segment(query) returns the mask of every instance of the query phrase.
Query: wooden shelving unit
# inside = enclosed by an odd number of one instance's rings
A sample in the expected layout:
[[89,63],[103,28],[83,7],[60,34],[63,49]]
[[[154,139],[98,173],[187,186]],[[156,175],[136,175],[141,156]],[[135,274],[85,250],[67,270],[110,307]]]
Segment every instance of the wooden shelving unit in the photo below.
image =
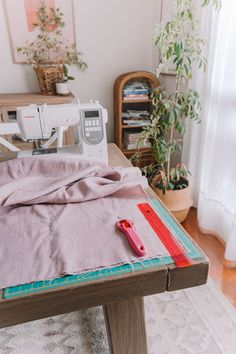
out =
[[[159,85],[159,81],[155,75],[149,72],[145,71],[136,71],[134,72],[124,73],[117,78],[114,85],[114,109],[115,127],[115,131],[116,143],[121,150],[127,158],[131,158],[136,151],[137,150],[128,150],[124,147],[123,140],[124,132],[134,129],[138,131],[142,131],[143,127],[133,126],[124,125],[122,119],[122,112],[126,112],[128,110],[146,110],[151,112],[152,108],[152,99],[128,100],[123,100],[123,91],[126,85],[131,82],[136,81],[141,82],[145,82],[149,86],[151,90]],[[142,154],[139,164],[140,167],[150,164],[152,161],[152,148],[145,148],[140,150]]]

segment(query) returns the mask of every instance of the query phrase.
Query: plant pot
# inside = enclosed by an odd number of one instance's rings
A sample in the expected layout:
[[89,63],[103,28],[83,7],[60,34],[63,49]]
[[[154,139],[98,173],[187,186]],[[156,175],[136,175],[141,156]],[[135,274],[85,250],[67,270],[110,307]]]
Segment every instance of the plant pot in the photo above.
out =
[[64,80],[63,79],[64,74],[63,67],[57,66],[51,66],[45,67],[41,66],[39,67],[34,67],[34,71],[35,71],[37,76],[41,92],[44,95],[56,95],[56,82]]
[[69,86],[70,85],[66,82],[62,83],[56,83],[56,92],[58,95],[65,96],[69,95],[70,91]]
[[163,203],[171,212],[180,223],[182,223],[186,219],[190,209],[193,204],[193,200],[190,193],[190,189],[189,186],[181,190],[167,190],[165,194],[163,194],[162,190],[159,189],[152,185],[152,188]]

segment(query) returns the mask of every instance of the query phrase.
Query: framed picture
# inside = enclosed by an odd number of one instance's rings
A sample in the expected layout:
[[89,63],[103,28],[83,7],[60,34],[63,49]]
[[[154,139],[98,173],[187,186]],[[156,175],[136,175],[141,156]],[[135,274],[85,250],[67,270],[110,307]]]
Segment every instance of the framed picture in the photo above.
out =
[[[38,28],[34,25],[37,23],[38,16],[37,13],[42,0],[5,0],[5,6],[7,17],[8,27],[13,59],[13,63],[26,63],[25,59],[21,54],[17,52],[16,48],[24,46],[27,41],[31,42],[35,39],[39,32]],[[65,26],[62,29],[63,34],[63,38],[65,38],[71,42],[75,42],[75,35],[73,11],[73,0],[43,0],[46,7],[54,9],[59,8],[63,15],[63,21],[65,22]],[[56,28],[49,28],[48,32],[52,31]]]

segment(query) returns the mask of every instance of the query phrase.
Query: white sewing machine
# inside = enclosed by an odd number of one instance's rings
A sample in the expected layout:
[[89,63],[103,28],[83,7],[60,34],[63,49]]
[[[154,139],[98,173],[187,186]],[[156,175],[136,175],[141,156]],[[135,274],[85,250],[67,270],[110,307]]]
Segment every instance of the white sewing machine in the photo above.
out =
[[[52,105],[33,105],[17,108],[17,123],[0,123],[0,135],[11,134],[20,134],[22,139],[25,141],[40,139],[49,139],[42,145],[42,149],[21,151],[2,137],[0,137],[0,143],[13,151],[18,151],[17,156],[20,157],[33,155],[38,156],[42,155],[55,154],[62,156],[80,158],[108,163],[106,131],[107,115],[107,111],[96,101],[95,103],[81,104],[79,102],[74,104]],[[75,140],[75,145],[63,146],[63,133],[69,126],[76,126],[74,130]],[[57,139],[57,148],[49,148],[49,146]],[[54,128],[57,131],[53,134]]]

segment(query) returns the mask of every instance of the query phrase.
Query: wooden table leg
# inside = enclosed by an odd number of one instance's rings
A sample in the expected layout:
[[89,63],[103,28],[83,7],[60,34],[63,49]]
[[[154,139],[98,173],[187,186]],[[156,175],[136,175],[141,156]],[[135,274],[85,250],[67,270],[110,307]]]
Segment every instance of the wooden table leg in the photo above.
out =
[[120,302],[108,304],[103,307],[105,318],[106,320],[107,332],[110,344],[111,354],[148,354],[147,347],[146,329],[145,325],[144,304],[143,298],[134,298],[129,300],[125,300]]

